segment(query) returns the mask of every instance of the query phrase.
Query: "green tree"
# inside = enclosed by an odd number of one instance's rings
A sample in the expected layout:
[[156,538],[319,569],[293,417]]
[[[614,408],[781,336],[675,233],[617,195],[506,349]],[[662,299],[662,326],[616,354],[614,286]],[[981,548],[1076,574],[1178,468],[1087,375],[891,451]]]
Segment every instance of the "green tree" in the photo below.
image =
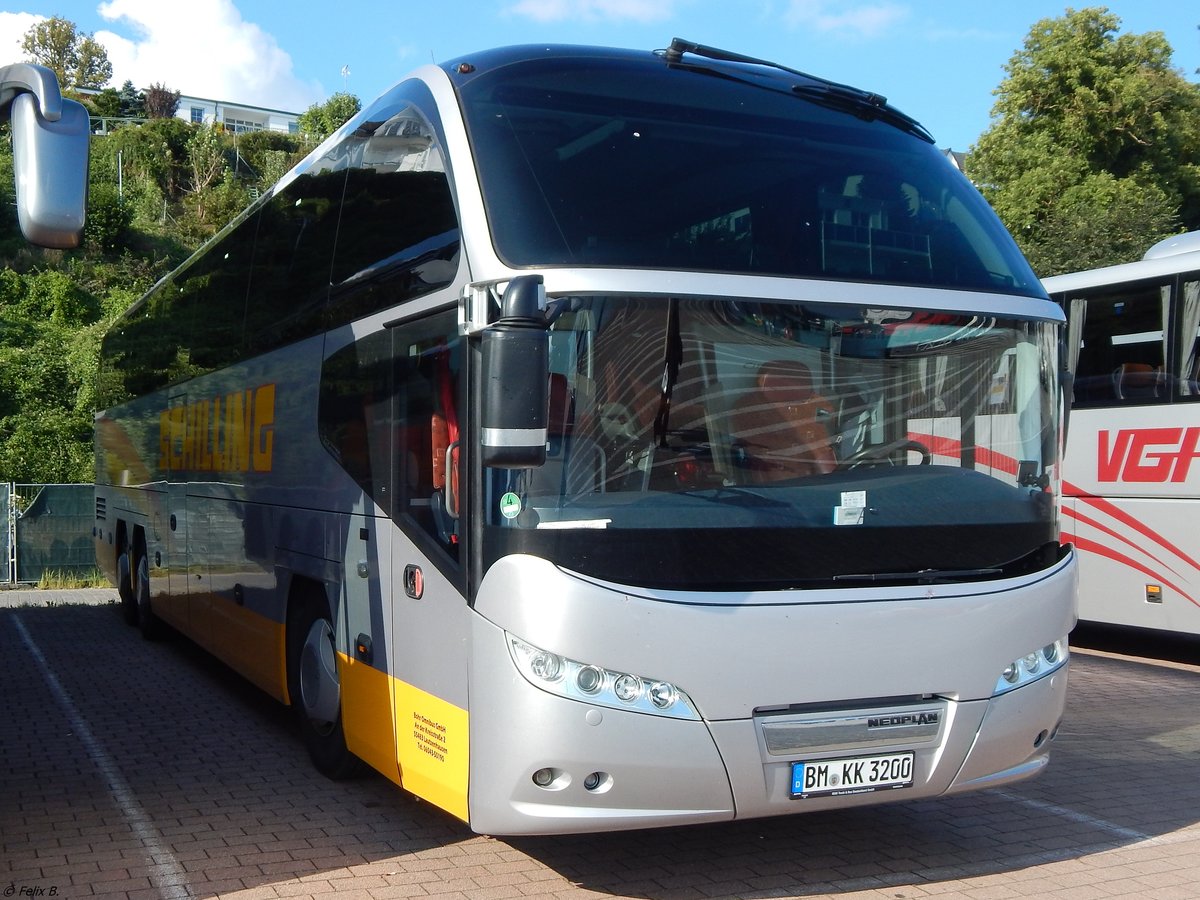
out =
[[1118,34],[1120,19],[1101,6],[1038,21],[1005,67],[1006,77],[997,89],[992,124],[968,155],[966,170],[1012,232],[1041,276],[1135,259],[1154,241],[1181,228],[1200,228],[1200,90],[1171,65],[1172,48],[1161,33]]
[[224,147],[216,125],[197,127],[188,144],[187,149],[191,178],[189,190],[195,205],[197,219],[202,223],[207,223],[212,191],[216,185],[220,184],[227,168]]
[[360,111],[362,105],[358,97],[345,92],[334,93],[325,103],[314,104],[299,116],[298,123],[301,132],[310,138],[319,141],[330,135]]
[[135,88],[130,80],[126,80],[119,91],[120,115],[127,118],[146,118],[145,99],[144,94]]
[[91,99],[91,106],[97,116],[116,118],[121,115],[120,96],[116,90],[107,86]]
[[261,190],[265,190],[274,184],[303,157],[305,150],[299,135],[264,130],[240,133],[233,136],[235,143],[238,172],[251,184]]
[[112,76],[112,66],[103,47],[89,34],[80,32],[74,22],[57,16],[36,22],[23,36],[21,47],[31,61],[45,66],[54,71],[63,89],[103,87]]
[[62,270],[42,269],[23,275],[8,271],[0,282],[0,479],[31,482],[86,481],[89,475],[91,419],[89,388],[94,383],[95,349],[102,304]]
[[[97,399],[99,342],[105,328],[155,281],[181,261],[212,228],[198,227],[182,206],[173,207],[179,218],[168,217],[162,234],[148,232],[138,223],[129,224],[129,197],[142,189],[158,191],[152,170],[168,182],[186,183],[184,174],[165,174],[187,164],[187,141],[196,129],[180,120],[159,120],[92,139],[89,213],[83,248],[71,251],[41,251],[20,240],[0,183],[0,362],[0,481],[41,482],[89,482],[93,476],[92,428]],[[11,144],[0,140],[0,181],[12,185]],[[116,150],[124,150],[125,203],[117,194]],[[232,205],[237,199],[235,192],[218,185],[217,202]]]
[[136,128],[123,128],[106,138],[102,144],[93,146],[93,155],[106,154],[114,160],[120,151],[124,177],[128,184],[130,179],[141,180],[153,185],[160,200],[165,197],[169,202],[177,202],[189,175],[188,146],[196,127],[174,117],[151,120]]

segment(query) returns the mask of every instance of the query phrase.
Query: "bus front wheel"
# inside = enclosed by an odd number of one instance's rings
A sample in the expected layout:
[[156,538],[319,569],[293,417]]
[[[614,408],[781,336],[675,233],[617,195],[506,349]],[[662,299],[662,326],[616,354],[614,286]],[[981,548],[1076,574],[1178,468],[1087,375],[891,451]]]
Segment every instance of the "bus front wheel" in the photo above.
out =
[[121,547],[116,563],[119,599],[122,615],[126,625],[138,625],[138,608],[132,578],[132,565],[130,548],[126,540],[121,538]]
[[317,769],[329,778],[340,779],[354,775],[359,768],[358,760],[346,747],[341,717],[341,696],[333,627],[327,604],[320,591],[302,589],[294,601],[287,627],[288,661],[288,687],[292,707],[306,747]]

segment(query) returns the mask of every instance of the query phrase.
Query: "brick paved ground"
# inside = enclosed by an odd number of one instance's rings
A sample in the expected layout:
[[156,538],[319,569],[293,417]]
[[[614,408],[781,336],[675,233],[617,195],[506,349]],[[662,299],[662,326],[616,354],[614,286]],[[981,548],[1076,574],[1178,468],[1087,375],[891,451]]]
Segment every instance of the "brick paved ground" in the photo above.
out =
[[850,897],[898,900],[927,897],[1200,898],[1200,666],[1154,665],[1098,654],[1076,654],[1068,716],[1048,773],[1034,782],[994,792],[851,812],[616,835],[501,840],[473,835],[461,823],[373,776],[335,785],[313,772],[284,710],[184,640],[150,644],[122,625],[110,595],[0,591],[0,895],[78,897],[313,897],[562,898]]

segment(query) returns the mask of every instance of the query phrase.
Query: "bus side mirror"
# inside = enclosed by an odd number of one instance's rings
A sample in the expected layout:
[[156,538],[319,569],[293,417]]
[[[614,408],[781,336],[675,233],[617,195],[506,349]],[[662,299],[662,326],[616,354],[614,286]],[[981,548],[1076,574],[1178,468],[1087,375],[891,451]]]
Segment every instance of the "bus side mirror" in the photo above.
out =
[[524,468],[544,465],[546,457],[548,421],[549,324],[545,315],[545,293],[541,275],[523,275],[512,280],[503,294],[500,318],[482,332],[482,391],[481,456],[483,465],[501,468]]
[[14,175],[19,224],[26,239],[32,243],[53,249],[69,249],[80,246],[84,226],[87,190],[89,138],[89,116],[82,104],[61,98],[55,77],[49,69],[31,64],[17,64],[0,68],[0,109],[8,113],[12,133]]

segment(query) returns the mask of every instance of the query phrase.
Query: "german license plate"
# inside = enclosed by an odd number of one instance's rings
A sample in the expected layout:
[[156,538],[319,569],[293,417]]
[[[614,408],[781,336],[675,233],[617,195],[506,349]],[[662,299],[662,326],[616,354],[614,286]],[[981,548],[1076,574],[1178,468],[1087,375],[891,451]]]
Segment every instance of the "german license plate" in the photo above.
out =
[[913,784],[914,753],[910,752],[873,756],[831,759],[808,762],[796,762],[792,764],[791,795],[800,798],[847,795],[902,788]]

